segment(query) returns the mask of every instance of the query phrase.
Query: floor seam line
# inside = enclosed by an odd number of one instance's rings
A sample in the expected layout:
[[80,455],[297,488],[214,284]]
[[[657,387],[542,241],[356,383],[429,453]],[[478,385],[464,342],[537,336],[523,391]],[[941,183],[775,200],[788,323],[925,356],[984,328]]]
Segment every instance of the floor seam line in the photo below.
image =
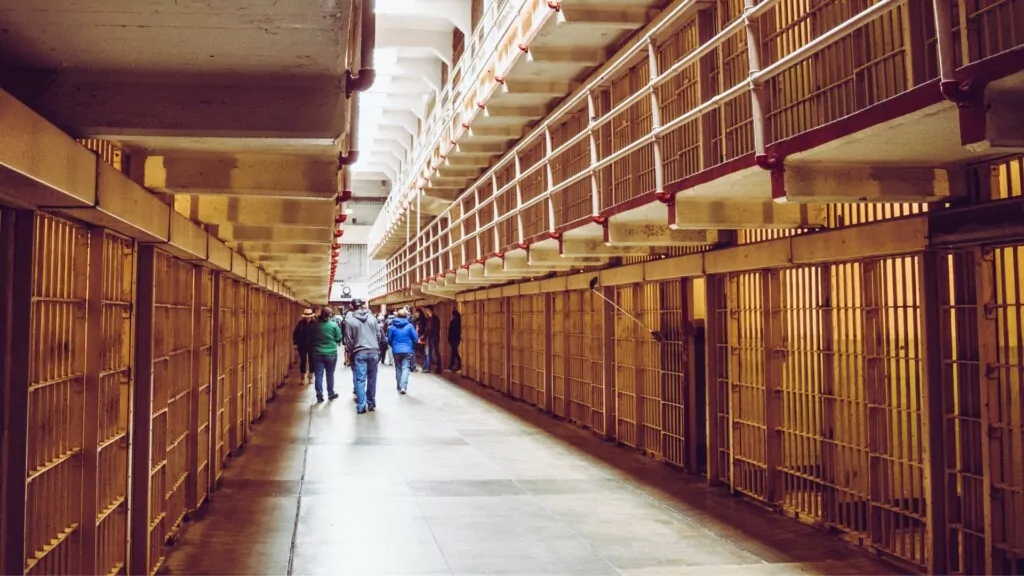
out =
[[312,406],[307,410],[307,423],[306,440],[304,444],[303,455],[302,473],[300,477],[299,484],[294,522],[288,557],[287,575],[292,576],[294,567],[294,559],[297,546],[297,534],[301,510],[301,505],[304,485],[306,476],[307,468],[309,447],[311,442],[311,430],[313,418]]

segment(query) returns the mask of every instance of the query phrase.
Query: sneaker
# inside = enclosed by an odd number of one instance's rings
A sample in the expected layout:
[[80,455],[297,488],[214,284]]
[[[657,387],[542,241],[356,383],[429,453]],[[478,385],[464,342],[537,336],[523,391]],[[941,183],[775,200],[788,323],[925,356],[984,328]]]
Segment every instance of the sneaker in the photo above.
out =
[[398,392],[402,395],[406,395],[407,391],[403,389],[402,389]]
[[368,411],[373,412],[375,411],[375,406],[369,406],[368,409]]
[[339,398],[339,394],[335,393],[331,393],[333,394],[329,394],[328,399],[332,401],[338,398]]
[[357,414],[364,414],[368,411],[365,409],[361,409],[363,410],[357,409]]
[[322,397],[317,397],[316,401],[319,405],[320,404],[324,402],[324,398]]

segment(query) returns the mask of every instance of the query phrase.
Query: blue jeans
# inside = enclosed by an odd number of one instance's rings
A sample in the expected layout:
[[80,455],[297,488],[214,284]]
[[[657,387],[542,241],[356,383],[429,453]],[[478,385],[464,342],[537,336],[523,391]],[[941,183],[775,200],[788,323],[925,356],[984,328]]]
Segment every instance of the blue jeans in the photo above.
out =
[[375,400],[376,384],[379,361],[379,353],[375,351],[360,351],[355,353],[353,360],[353,379],[357,402],[357,409],[360,413],[375,406]]
[[413,354],[409,353],[404,354],[394,354],[397,388],[399,390],[408,390],[408,385],[409,377],[413,359]]
[[313,354],[313,367],[315,374],[315,390],[317,399],[323,399],[323,382],[326,371],[327,387],[328,395],[334,395],[334,377],[338,359],[337,355],[331,355]]
[[423,365],[423,370],[430,373],[432,365],[436,363],[438,367],[440,366],[439,347],[439,339],[435,338],[429,338],[425,348],[425,357]]

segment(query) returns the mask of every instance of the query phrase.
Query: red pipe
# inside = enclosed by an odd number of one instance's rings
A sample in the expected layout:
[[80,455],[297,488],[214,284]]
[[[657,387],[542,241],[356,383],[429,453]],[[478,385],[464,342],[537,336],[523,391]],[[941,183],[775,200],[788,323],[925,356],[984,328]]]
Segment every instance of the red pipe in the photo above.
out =
[[365,92],[375,83],[376,73],[374,66],[374,51],[376,46],[375,37],[376,28],[375,15],[375,0],[363,0],[361,8],[360,37],[360,69],[354,76],[349,69],[345,73],[345,92],[346,98],[350,98],[352,93]]
[[350,150],[346,153],[338,153],[338,160],[339,170],[343,167],[350,166],[357,162],[359,157],[359,153],[358,150]]

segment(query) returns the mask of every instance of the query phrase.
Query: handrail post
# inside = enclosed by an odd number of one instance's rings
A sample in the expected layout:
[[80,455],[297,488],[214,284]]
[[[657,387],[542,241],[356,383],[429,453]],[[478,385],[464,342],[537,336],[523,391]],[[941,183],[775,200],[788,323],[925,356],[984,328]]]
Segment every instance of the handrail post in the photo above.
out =
[[544,193],[546,197],[547,208],[548,212],[549,230],[553,231],[557,230],[551,192],[554,187],[554,180],[552,164],[553,142],[550,126],[545,123],[544,130],[545,154],[544,158],[546,178],[546,187]]
[[496,197],[498,192],[498,188],[496,174],[492,172],[491,179],[492,192],[489,199],[492,210],[492,218],[491,222],[492,234],[494,241],[494,249],[496,253],[501,250],[499,229],[498,222],[500,215],[498,208],[498,203]]
[[652,124],[651,131],[654,166],[655,188],[655,193],[664,193],[664,168],[661,147],[661,139],[659,133],[661,126],[661,119],[658,89],[654,82],[659,77],[659,70],[657,54],[657,50],[653,40],[648,40],[648,57],[649,79],[648,86],[650,100]]
[[516,201],[517,205],[516,212],[516,218],[518,230],[518,242],[521,243],[525,242],[525,236],[522,212],[522,205],[523,203],[521,187],[521,159],[517,151],[513,151],[514,159]]
[[600,212],[600,191],[597,166],[598,160],[598,151],[595,125],[597,118],[597,109],[594,97],[593,92],[588,90],[587,95],[588,123],[587,131],[590,149],[589,154],[590,159],[589,168],[591,183],[591,193],[592,215],[597,216]]
[[476,260],[482,259],[482,247],[480,241],[481,234],[480,233],[480,216],[479,203],[480,201],[479,188],[474,188],[473,192],[474,196],[474,210],[473,208],[475,223],[474,235],[476,242]]

